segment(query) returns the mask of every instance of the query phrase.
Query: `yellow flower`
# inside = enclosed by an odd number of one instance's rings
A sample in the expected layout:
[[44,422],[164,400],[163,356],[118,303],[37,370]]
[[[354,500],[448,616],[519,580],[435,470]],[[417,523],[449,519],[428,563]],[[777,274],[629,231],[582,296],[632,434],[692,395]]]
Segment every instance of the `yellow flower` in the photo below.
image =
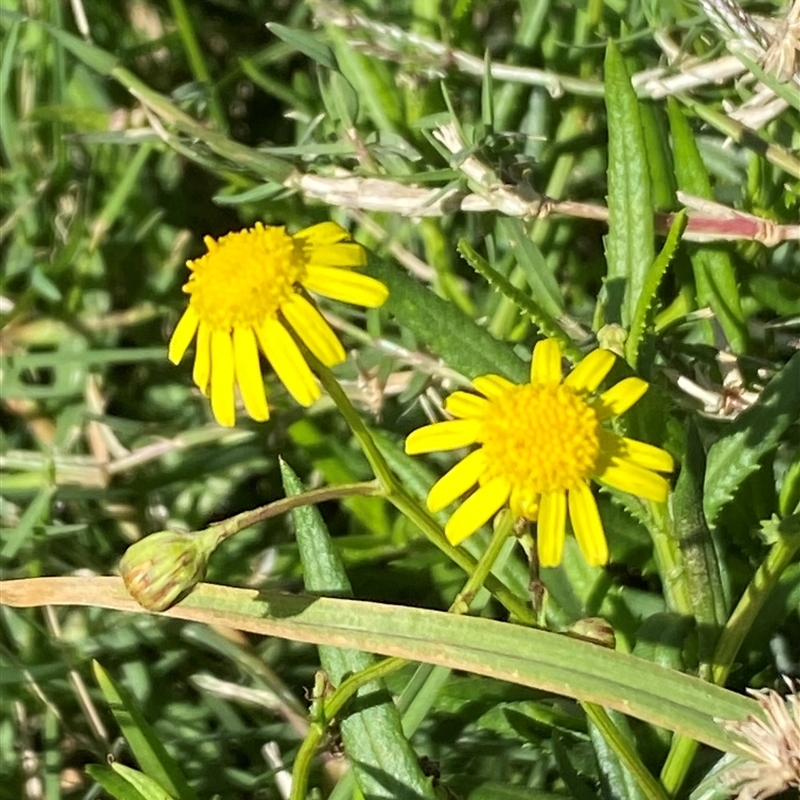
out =
[[290,328],[322,363],[330,367],[345,360],[344,348],[303,289],[340,301],[371,307],[381,306],[389,292],[381,282],[352,270],[367,263],[363,247],[349,240],[347,232],[334,222],[324,222],[289,235],[283,226],[265,226],[258,222],[252,228],[227,234],[218,240],[205,236],[208,253],[186,264],[192,273],[183,288],[191,299],[170,340],[168,358],[177,365],[195,336],[197,340],[193,379],[204,394],[210,394],[212,411],[220,425],[233,426],[235,419],[234,389],[237,384],[247,413],[256,421],[266,421],[269,415],[259,357],[260,348],[289,393],[303,406],[310,406],[321,394],[317,383],[291,333]]
[[594,393],[615,362],[615,355],[607,350],[592,351],[562,382],[561,351],[556,340],[544,340],[534,347],[530,383],[517,385],[499,375],[482,375],[472,382],[477,394],[457,390],[446,399],[445,407],[456,419],[429,425],[412,432],[406,440],[406,452],[413,455],[480,444],[437,482],[428,495],[427,506],[433,513],[444,508],[478,484],[477,488],[449,518],[444,531],[453,545],[462,542],[507,504],[515,516],[538,521],[538,554],[542,567],[557,566],[561,560],[568,514],[580,548],[589,563],[602,566],[608,559],[608,547],[589,479],[660,503],[667,499],[670,484],[658,472],[672,472],[672,456],[658,447],[617,435],[602,424],[630,408],[645,392],[649,384],[636,377],[626,378],[597,397]]

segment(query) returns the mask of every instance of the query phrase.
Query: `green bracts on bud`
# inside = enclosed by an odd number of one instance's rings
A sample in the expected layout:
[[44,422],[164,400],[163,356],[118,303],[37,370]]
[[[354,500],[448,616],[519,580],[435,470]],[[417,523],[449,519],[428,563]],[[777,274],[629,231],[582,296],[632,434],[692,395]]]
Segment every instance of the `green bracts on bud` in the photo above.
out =
[[204,576],[210,556],[221,539],[219,529],[211,528],[199,532],[161,531],[148,536],[130,546],[120,561],[119,568],[121,576],[130,594],[141,606],[150,611],[164,611],[186,596]]

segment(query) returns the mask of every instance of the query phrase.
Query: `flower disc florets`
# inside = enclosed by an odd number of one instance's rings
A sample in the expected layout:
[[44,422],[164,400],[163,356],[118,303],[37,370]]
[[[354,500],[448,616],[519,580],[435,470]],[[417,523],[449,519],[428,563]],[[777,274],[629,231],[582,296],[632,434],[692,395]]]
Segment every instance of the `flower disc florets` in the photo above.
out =
[[191,296],[191,303],[201,322],[207,323],[213,330],[230,330],[237,327],[259,325],[264,318],[275,317],[282,306],[296,290],[295,285],[301,283],[305,265],[304,246],[281,227],[264,227],[260,222],[250,229],[225,235],[217,241],[210,237],[203,239],[209,251],[199,258],[186,263],[192,274],[183,291]]
[[512,489],[538,494],[574,488],[576,484],[591,477],[596,465],[599,449],[599,422],[593,408],[580,396],[566,386],[537,386],[528,384],[516,387],[506,394],[491,401],[483,422],[479,440],[487,461],[485,481],[498,477],[507,481]]

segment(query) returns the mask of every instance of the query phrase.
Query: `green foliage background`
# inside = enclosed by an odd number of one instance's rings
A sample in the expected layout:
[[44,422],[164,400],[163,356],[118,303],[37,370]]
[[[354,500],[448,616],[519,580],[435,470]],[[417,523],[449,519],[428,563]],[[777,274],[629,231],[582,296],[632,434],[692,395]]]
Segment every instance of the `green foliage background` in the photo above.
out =
[[[165,343],[185,304],[186,259],[202,253],[202,240],[261,221],[296,229],[331,218],[347,226],[371,252],[370,268],[393,292],[385,308],[370,313],[328,303],[352,357],[336,372],[401,488],[418,500],[452,460],[405,458],[401,442],[461,380],[493,369],[524,379],[532,345],[542,331],[561,337],[573,359],[596,345],[618,343],[624,356],[611,378],[637,372],[653,383],[647,397],[624,419],[630,434],[668,449],[681,467],[668,510],[604,492],[598,496],[612,556],[608,569],[587,568],[571,539],[561,568],[544,571],[546,626],[560,633],[593,616],[613,627],[618,650],[732,688],[776,686],[779,674],[800,675],[800,565],[796,557],[800,511],[800,357],[797,353],[800,283],[797,235],[765,247],[742,222],[740,241],[679,241],[678,189],[785,227],[800,220],[800,99],[751,59],[743,74],[665,100],[627,77],[664,64],[667,41],[710,63],[734,40],[689,3],[452,2],[332,3],[85,1],[86,27],[67,3],[2,1],[0,83],[2,302],[2,579],[110,575],[130,543],[169,526],[191,531],[311,486],[370,480],[374,471],[342,416],[327,397],[306,413],[267,375],[272,420],[219,429],[190,379],[190,366],[167,363]],[[98,797],[101,790],[83,767],[105,764],[107,755],[150,774],[109,712],[109,687],[91,673],[91,658],[121,687],[187,782],[174,796],[279,798],[283,794],[261,745],[273,741],[290,770],[307,729],[308,695],[321,660],[329,674],[363,669],[370,661],[340,661],[342,650],[174,620],[88,608],[1,608],[0,634],[0,797]],[[715,796],[702,781],[720,754],[708,747],[684,754],[666,729],[613,714],[618,745],[592,710],[554,692],[471,674],[409,665],[385,678],[391,694],[418,698],[410,743],[441,798],[662,797],[620,753],[632,754],[671,791]],[[316,588],[385,604],[446,610],[464,584],[465,573],[385,497],[359,497],[321,505],[319,517],[270,519],[236,535],[215,552],[207,579],[232,586],[300,592],[321,548],[330,546],[341,562]],[[431,190],[430,205],[451,188],[496,202],[498,185],[610,210],[610,224],[575,212],[519,219],[497,209],[409,217],[401,189],[413,185]],[[787,108],[746,137],[728,113],[753,95],[752,71],[788,100]],[[337,170],[393,183],[346,204],[332,189],[314,195],[302,177],[334,178]],[[320,797],[357,797],[337,758],[314,762],[310,781]],[[521,603],[529,602],[528,562],[517,548],[505,551],[494,573]],[[494,591],[480,595],[476,614],[503,621],[509,615]],[[465,147],[449,154],[433,131],[455,122]],[[132,783],[101,765],[91,773],[129,798]],[[459,166],[470,155],[491,169],[479,183]],[[429,796],[409,779],[384,796]],[[477,559],[491,536],[484,530],[464,546]],[[520,69],[497,77],[481,64],[484,55],[495,64]],[[365,735],[380,750],[387,724]],[[686,231],[715,217],[701,208]],[[767,1],[756,10],[774,16],[779,6]],[[734,362],[742,383],[725,383]],[[707,392],[687,392],[686,378]]]

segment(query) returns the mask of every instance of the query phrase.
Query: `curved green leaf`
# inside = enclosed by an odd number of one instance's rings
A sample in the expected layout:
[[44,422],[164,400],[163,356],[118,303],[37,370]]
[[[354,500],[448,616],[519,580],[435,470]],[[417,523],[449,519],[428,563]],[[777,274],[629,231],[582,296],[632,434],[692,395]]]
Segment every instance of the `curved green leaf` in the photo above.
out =
[[[279,593],[201,584],[183,601],[163,614],[168,617],[229,626],[241,630],[319,644],[328,644],[451,667],[596,703],[675,731],[726,752],[736,750],[731,736],[714,720],[743,718],[757,709],[755,701],[686,674],[679,673],[635,657],[568,636],[484,618],[462,616],[417,608],[343,599]],[[119,577],[75,578],[67,577],[13,580],[0,583],[0,603],[21,607],[45,605],[86,605],[144,614],[142,609],[129,595]]]
[[86,766],[85,770],[88,775],[105,789],[105,791],[117,800],[147,800],[130,782],[118,772],[106,765],[96,764],[91,764]]
[[115,761],[111,766],[112,770],[124,779],[141,794],[145,800],[176,800],[171,795],[167,793],[159,783],[148,776],[138,771]]

